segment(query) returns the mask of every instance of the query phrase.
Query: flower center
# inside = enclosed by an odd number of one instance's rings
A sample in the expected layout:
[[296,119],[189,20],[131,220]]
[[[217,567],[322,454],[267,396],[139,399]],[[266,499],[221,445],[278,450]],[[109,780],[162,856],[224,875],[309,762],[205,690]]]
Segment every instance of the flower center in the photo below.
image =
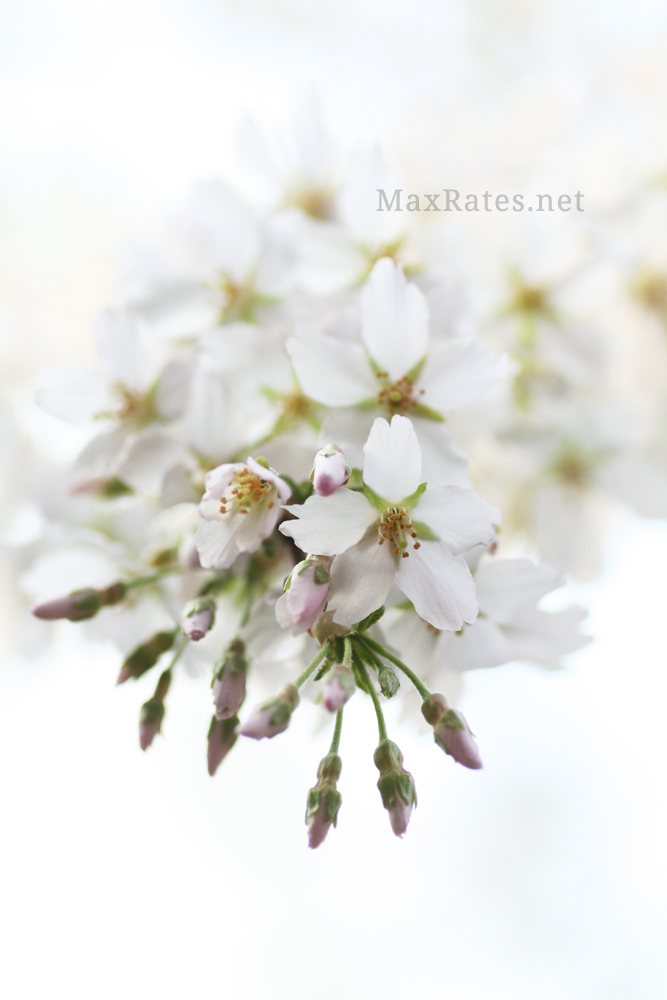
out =
[[[220,499],[220,512],[225,515],[231,509],[235,509],[242,514],[246,514],[257,507],[275,494],[275,488],[272,482],[262,479],[249,469],[245,468],[235,474],[228,488]],[[270,510],[275,504],[272,498],[267,506]]]
[[378,405],[382,408],[386,408],[390,416],[397,414],[405,415],[416,409],[419,404],[418,396],[425,394],[423,389],[418,390],[417,398],[414,398],[415,391],[414,382],[405,376],[394,383],[389,383],[387,372],[378,372],[377,377],[385,383],[378,395]]
[[415,550],[420,548],[420,543],[417,539],[417,533],[414,528],[408,512],[403,507],[391,507],[383,512],[378,527],[378,544],[382,546],[386,540],[393,548],[394,555],[401,554],[402,558],[409,558],[408,546],[411,541]]

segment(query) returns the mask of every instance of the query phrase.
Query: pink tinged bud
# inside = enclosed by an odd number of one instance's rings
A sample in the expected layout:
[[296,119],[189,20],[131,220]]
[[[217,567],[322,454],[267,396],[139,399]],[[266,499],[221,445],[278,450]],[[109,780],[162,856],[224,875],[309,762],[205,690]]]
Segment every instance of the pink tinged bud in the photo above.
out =
[[417,802],[416,791],[412,775],[403,768],[403,756],[399,748],[392,741],[384,740],[377,748],[374,755],[374,761],[380,772],[378,786],[384,806],[388,812],[391,826],[395,836],[402,837],[407,829],[413,808]]
[[186,605],[182,617],[182,625],[184,633],[190,641],[200,641],[213,626],[215,621],[215,604],[210,598],[198,598]]
[[143,751],[148,749],[161,729],[161,725],[165,714],[165,707],[163,702],[151,699],[142,706],[139,724],[139,734],[140,746]]
[[342,765],[340,757],[335,754],[329,754],[320,763],[318,767],[318,780],[316,786],[310,789],[308,793],[306,816],[306,823],[308,827],[309,848],[313,849],[319,846],[324,840],[331,826],[335,826],[342,798],[336,787],[337,781],[340,776]]
[[65,619],[76,622],[93,617],[102,607],[118,603],[124,599],[127,591],[125,584],[118,582],[106,588],[98,590],[91,588],[85,588],[75,591],[70,594],[36,606],[31,609],[33,615],[43,620],[54,620]]
[[427,721],[433,726],[435,741],[444,751],[460,764],[471,769],[481,769],[483,766],[479,750],[465,718],[462,713],[450,708],[442,695],[434,694],[423,701],[422,712]]
[[293,684],[288,684],[279,695],[255,708],[249,717],[239,730],[240,734],[254,739],[271,738],[286,730],[289,724],[292,713],[299,703],[299,698],[297,689]]
[[238,717],[234,716],[228,719],[219,720],[213,715],[208,733],[208,745],[207,754],[208,772],[212,777],[233,746],[237,739],[237,730],[239,723]]
[[236,715],[245,698],[248,662],[245,656],[245,646],[241,640],[236,639],[230,645],[221,659],[215,666],[212,685],[216,716],[218,720],[229,718]]
[[280,627],[292,630],[292,635],[297,636],[310,630],[324,610],[329,596],[331,579],[327,567],[323,562],[330,564],[330,559],[319,561],[308,558],[297,565],[287,581],[285,592],[276,603],[276,618]]
[[324,496],[330,496],[339,488],[345,485],[349,479],[351,472],[350,466],[341,450],[335,444],[329,444],[320,450],[316,456],[312,475],[314,491],[318,494]]
[[325,676],[322,697],[322,702],[329,712],[338,712],[352,696],[356,690],[356,686],[352,672],[349,667],[340,664],[333,667],[331,671]]

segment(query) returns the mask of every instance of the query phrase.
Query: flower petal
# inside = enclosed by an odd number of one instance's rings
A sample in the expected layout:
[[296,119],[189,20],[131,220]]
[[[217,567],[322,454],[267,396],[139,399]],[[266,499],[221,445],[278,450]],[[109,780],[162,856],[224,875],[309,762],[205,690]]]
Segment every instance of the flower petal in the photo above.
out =
[[362,294],[361,304],[362,322],[362,338],[372,358],[389,377],[391,381],[396,381],[408,373],[427,353],[429,315],[426,300],[417,286],[406,281],[401,265],[397,265],[389,258],[382,258],[375,265]]
[[480,568],[475,575],[480,611],[497,622],[506,623],[512,622],[515,617],[523,612],[534,609],[544,595],[564,585],[565,579],[557,570],[545,564],[537,566],[528,559],[505,559],[488,563]]
[[304,504],[284,507],[300,519],[283,522],[279,527],[282,533],[293,538],[298,546],[306,553],[325,555],[336,555],[355,545],[378,517],[378,513],[362,493],[341,488],[329,497],[323,497],[315,494],[308,498]]
[[418,614],[436,628],[457,631],[466,623],[472,623],[477,616],[478,606],[473,578],[467,565],[462,557],[452,555],[439,542],[423,542],[418,551],[412,550],[408,558],[399,560],[396,584],[413,603]]
[[395,562],[388,545],[379,545],[377,531],[368,532],[362,541],[335,559],[331,567],[332,583],[329,605],[335,609],[334,622],[345,625],[351,625],[359,621],[383,604],[393,584],[396,572]]
[[420,484],[421,472],[421,452],[414,426],[408,418],[395,414],[390,424],[383,418],[377,418],[374,422],[363,450],[365,457],[363,475],[365,483],[378,495],[391,503],[397,503],[414,493]]
[[85,423],[91,420],[98,414],[112,411],[117,408],[118,402],[111,390],[108,380],[101,372],[91,369],[73,366],[45,372],[40,376],[35,394],[35,401],[39,407],[48,413],[71,423]]
[[422,453],[422,479],[431,487],[443,485],[455,485],[471,487],[468,458],[442,423],[428,419],[414,418],[414,424]]
[[300,327],[298,336],[287,339],[287,350],[292,360],[297,377],[304,393],[313,399],[330,406],[352,406],[377,395],[378,387],[364,351],[362,345],[333,337],[305,327]]
[[465,406],[475,400],[510,372],[510,364],[506,355],[499,355],[485,347],[475,338],[460,338],[441,345],[429,355],[418,385],[426,391],[422,398],[424,404],[441,412]]
[[440,486],[425,491],[419,499],[413,509],[413,520],[422,522],[438,534],[440,540],[453,554],[457,555],[479,544],[490,545],[495,538],[494,525],[500,522],[501,516],[499,510],[477,496],[473,490],[457,486]]
[[94,325],[93,336],[99,356],[101,369],[112,383],[119,383],[135,391],[143,391],[149,387],[154,375],[154,366],[148,339],[141,323],[128,310],[106,309],[99,316]]

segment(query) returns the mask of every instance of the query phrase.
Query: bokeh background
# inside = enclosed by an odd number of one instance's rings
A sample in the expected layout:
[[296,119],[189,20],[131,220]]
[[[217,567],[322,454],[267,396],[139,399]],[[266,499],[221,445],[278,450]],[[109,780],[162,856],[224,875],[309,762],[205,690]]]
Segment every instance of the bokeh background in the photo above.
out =
[[[144,756],[136,745],[137,692],[112,689],[117,663],[110,649],[84,647],[72,626],[49,652],[27,660],[8,643],[11,580],[3,581],[6,620],[0,676],[0,759],[2,763],[0,986],[10,1000],[229,996],[263,1000],[444,996],[473,1000],[658,1000],[667,995],[664,942],[667,925],[664,584],[667,525],[615,512],[601,580],[569,592],[592,609],[588,629],[597,639],[556,675],[517,665],[474,674],[462,704],[485,751],[485,771],[465,774],[415,734],[400,740],[421,798],[405,842],[393,839],[375,787],[372,729],[362,699],[351,702],[342,743],[344,805],[338,829],[317,852],[308,852],[301,814],[326,737],[312,734],[314,717],[304,709],[284,739],[237,749],[213,781],[204,773],[204,741],[210,710],[206,683],[179,676],[163,738]],[[0,352],[2,396],[51,447],[52,425],[30,413],[30,391],[42,366],[90,358],[89,326],[100,307],[116,300],[126,249],[152,237],[200,178],[223,174],[252,194],[252,182],[236,154],[236,126],[245,111],[281,123],[296,91],[315,84],[343,146],[376,138],[408,175],[438,185],[497,177],[573,177],[599,208],[621,196],[637,177],[667,167],[667,6],[646,0],[627,5],[517,0],[340,0],[331,6],[303,0],[23,0],[1,0],[0,15]],[[506,238],[496,219],[488,223],[490,246]]]

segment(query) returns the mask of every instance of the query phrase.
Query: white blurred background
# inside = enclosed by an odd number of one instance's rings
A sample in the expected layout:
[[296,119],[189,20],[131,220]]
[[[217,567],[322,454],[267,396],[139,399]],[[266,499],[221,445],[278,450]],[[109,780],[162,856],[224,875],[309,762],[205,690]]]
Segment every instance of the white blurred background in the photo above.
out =
[[[29,663],[7,648],[0,664],[0,734],[3,781],[0,990],[8,1000],[228,996],[265,1000],[441,996],[480,1000],[658,1000],[667,995],[664,942],[667,925],[664,586],[667,525],[619,515],[614,519],[603,578],[574,595],[592,609],[588,630],[598,639],[555,675],[516,665],[474,674],[462,705],[482,745],[486,769],[467,773],[408,730],[399,738],[421,799],[404,842],[393,839],[375,787],[374,730],[362,699],[352,701],[343,735],[343,805],[338,828],[318,852],[308,852],[302,811],[326,737],[312,738],[313,718],[305,708],[281,740],[237,748],[212,781],[205,772],[205,737],[211,708],[206,683],[179,676],[162,738],[145,756],[137,747],[138,690],[113,689],[117,661],[109,650],[85,648],[66,622],[56,648]],[[315,83],[342,144],[375,138],[416,176],[448,179],[449,173],[550,170],[556,146],[569,148],[593,198],[603,199],[634,169],[623,162],[656,166],[666,146],[667,6],[642,0],[623,9],[598,2],[338,0],[335,6],[300,0],[26,0],[0,5],[0,352],[2,399],[25,410],[35,373],[44,365],[87,358],[89,326],[99,308],[116,299],[123,251],[151,236],[199,178],[222,174],[249,188],[235,152],[236,125],[246,109],[280,123],[297,89]],[[600,144],[582,131],[583,110],[593,107]]]

